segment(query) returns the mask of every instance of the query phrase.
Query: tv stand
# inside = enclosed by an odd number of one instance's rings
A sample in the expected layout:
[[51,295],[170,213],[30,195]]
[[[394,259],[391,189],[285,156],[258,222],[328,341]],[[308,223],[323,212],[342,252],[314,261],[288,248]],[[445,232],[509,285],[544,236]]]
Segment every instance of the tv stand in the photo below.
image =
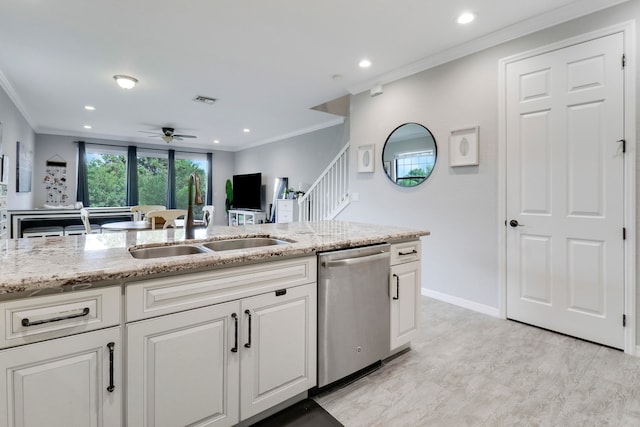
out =
[[228,220],[229,226],[249,225],[263,223],[265,222],[266,218],[264,211],[257,210],[235,209],[230,209],[228,212]]

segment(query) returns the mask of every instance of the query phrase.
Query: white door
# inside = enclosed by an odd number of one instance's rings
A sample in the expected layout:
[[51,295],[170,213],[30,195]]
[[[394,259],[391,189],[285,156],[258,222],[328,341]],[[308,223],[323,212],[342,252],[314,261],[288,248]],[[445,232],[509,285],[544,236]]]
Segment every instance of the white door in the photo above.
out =
[[241,379],[241,421],[250,417],[311,388],[316,385],[316,283],[290,288],[253,297],[242,300],[242,310]]
[[132,323],[127,326],[128,359],[127,418],[129,426],[167,427],[184,426],[231,426],[239,421],[239,402],[238,393],[239,359],[235,336],[240,303],[231,302]]
[[623,327],[624,291],[623,200],[623,137],[623,34],[618,33],[511,63],[506,68],[507,183],[507,317],[592,341],[619,348],[624,348]]
[[[120,357],[122,350],[119,327],[106,329],[8,349],[0,352],[0,427],[93,427],[121,425],[122,371]],[[113,372],[109,369],[113,359]]]

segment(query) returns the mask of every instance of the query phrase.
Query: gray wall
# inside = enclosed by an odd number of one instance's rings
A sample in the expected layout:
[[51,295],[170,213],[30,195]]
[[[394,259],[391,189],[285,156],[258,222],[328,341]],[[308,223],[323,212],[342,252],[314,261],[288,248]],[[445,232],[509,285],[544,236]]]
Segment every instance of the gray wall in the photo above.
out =
[[16,193],[16,140],[27,146],[33,153],[35,144],[35,134],[28,123],[1,87],[0,90],[0,123],[2,123],[3,128],[0,151],[9,158],[9,163],[4,165],[8,167],[8,205],[10,209],[28,209],[32,207],[34,191],[33,190],[38,184],[32,179],[32,191],[29,193]]
[[[499,303],[499,270],[498,235],[503,219],[498,211],[498,61],[502,58],[605,27],[640,18],[640,1],[634,0],[615,7],[463,58],[386,85],[382,95],[372,98],[367,92],[351,97],[351,143],[354,150],[359,145],[375,143],[378,157],[389,133],[400,124],[407,122],[420,122],[432,131],[438,144],[438,159],[433,173],[425,183],[413,189],[396,187],[384,176],[379,157],[375,174],[351,173],[351,188],[359,200],[352,203],[338,218],[384,224],[394,224],[429,229],[433,234],[423,239],[423,289],[444,294],[468,305],[496,314]],[[480,128],[479,166],[453,168],[448,166],[448,139],[450,131],[476,125]],[[638,52],[626,52],[635,58],[639,58]],[[352,155],[352,171],[355,171],[355,160]]]
[[[57,155],[67,161],[68,192],[71,201],[75,201],[77,186],[77,146],[73,141],[79,141],[79,137],[38,134],[35,140],[35,147],[33,191],[33,205],[25,208],[42,207],[46,200],[45,188],[42,182],[44,176],[46,161]],[[221,151],[213,151],[213,191],[214,205],[217,210],[214,218],[214,222],[221,225],[226,224],[224,212],[225,198],[225,181],[233,175],[234,153]],[[133,144],[131,142],[81,138],[87,143],[96,143],[125,146]],[[164,149],[163,147],[139,144],[134,144],[141,148]],[[185,151],[202,151],[193,149],[185,149]],[[180,146],[175,146],[176,151],[180,151]],[[11,209],[15,209],[11,204]]]
[[263,199],[263,209],[267,213],[273,198],[273,190],[275,178],[282,177],[289,177],[289,187],[298,190],[306,191],[324,170],[348,140],[348,122],[310,133],[236,152],[235,157],[235,174],[239,174],[261,172],[264,190]]

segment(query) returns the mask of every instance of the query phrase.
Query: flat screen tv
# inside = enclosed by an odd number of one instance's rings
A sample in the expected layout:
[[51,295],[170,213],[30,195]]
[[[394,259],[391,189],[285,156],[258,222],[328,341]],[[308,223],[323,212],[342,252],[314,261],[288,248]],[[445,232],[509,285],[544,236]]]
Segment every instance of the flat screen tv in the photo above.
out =
[[262,184],[261,173],[252,173],[254,174],[233,175],[233,200],[232,205],[234,209],[262,210],[261,196]]

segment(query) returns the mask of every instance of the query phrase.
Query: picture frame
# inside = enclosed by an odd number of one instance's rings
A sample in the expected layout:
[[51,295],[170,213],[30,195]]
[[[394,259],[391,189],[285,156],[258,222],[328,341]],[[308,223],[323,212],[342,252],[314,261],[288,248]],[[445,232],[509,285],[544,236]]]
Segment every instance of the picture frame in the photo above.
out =
[[449,142],[449,164],[451,167],[479,165],[479,127],[477,126],[465,128],[451,131]]
[[33,153],[26,144],[16,141],[16,192],[31,192],[31,181],[33,165]]
[[372,143],[368,145],[363,145],[358,147],[357,154],[357,172],[364,173],[373,173],[375,170],[375,147]]

